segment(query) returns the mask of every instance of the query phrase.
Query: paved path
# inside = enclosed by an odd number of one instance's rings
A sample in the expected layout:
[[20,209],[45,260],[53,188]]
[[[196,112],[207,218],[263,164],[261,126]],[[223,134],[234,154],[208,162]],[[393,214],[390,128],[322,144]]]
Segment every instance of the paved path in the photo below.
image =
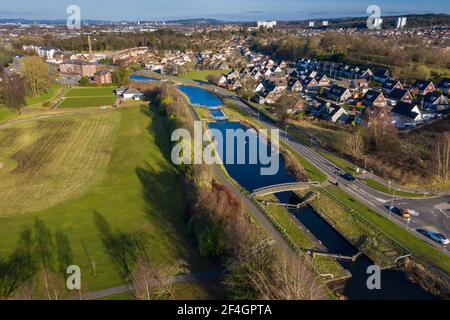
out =
[[412,234],[438,249],[450,256],[450,252],[447,247],[437,243],[415,230],[422,229],[438,231],[450,236],[450,195],[446,194],[438,197],[423,199],[415,199],[396,197],[393,204],[418,211],[420,216],[412,218],[408,227],[406,220],[401,217],[394,214],[389,214],[389,210],[386,207],[392,203],[392,197],[386,194],[376,190],[359,180],[351,183],[339,176],[344,171],[322,156],[312,148],[302,143],[295,137],[286,132],[271,120],[260,113],[260,117],[258,117],[258,113],[243,99],[234,93],[219,87],[171,77],[160,76],[150,73],[157,78],[172,80],[200,87],[208,90],[219,96],[233,100],[237,106],[255,119],[259,118],[262,124],[269,128],[280,129],[280,137],[287,137],[290,145],[293,149],[327,175],[329,181],[339,181],[339,188],[361,201],[374,211],[379,213],[390,219],[403,228],[409,228]]
[[[94,300],[104,298],[113,295],[130,292],[133,290],[130,284],[123,285],[107,289],[91,292],[83,296],[83,300]],[[220,271],[214,271],[210,272],[200,272],[175,276],[173,283],[180,283],[184,282],[195,281],[219,277],[223,273]],[[159,281],[154,280],[150,282],[150,286],[157,286]]]

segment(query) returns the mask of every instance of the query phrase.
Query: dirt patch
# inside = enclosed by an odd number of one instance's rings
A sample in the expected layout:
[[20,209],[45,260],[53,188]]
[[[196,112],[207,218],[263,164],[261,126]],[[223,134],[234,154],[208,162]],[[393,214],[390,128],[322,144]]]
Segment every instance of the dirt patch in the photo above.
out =
[[4,166],[3,162],[0,162],[0,170],[4,168]]

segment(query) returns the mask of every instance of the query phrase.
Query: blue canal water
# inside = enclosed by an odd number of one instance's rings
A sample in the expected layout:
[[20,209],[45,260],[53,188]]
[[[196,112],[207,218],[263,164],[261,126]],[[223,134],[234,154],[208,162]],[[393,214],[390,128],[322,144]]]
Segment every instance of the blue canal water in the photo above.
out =
[[225,117],[225,115],[223,111],[219,109],[217,110],[212,110],[210,109],[209,111],[214,118],[220,118]]
[[145,82],[159,82],[159,79],[154,78],[150,77],[143,76],[137,75],[132,75],[128,77],[130,78],[129,79],[134,81]]
[[[374,263],[363,254],[355,262],[339,260],[339,263],[353,275],[346,281],[343,293],[350,299],[355,300],[362,299],[366,300],[377,299],[420,300],[436,299],[436,298],[408,280],[403,272],[395,270],[385,270],[381,272],[381,290],[368,290],[366,283],[368,277],[367,268]],[[324,220],[309,206],[303,209],[290,211],[316,238],[320,240],[330,253],[339,253],[345,255],[353,255],[357,253],[356,249]],[[249,164],[248,147],[246,145],[246,164],[223,164],[232,178],[248,191],[252,191],[258,188],[281,183],[293,182],[294,178],[286,171],[284,160],[280,156],[280,164],[278,173],[274,175],[261,175],[260,169],[265,166],[259,163],[255,164]],[[245,130],[249,128],[238,122],[216,122],[207,124],[209,128],[219,130],[224,138],[223,142],[217,139],[217,149],[222,159],[226,159],[226,154],[231,151],[226,149],[226,131],[240,129]],[[276,195],[281,202],[287,203],[293,200],[294,194],[290,192],[284,192]],[[236,154],[237,146],[236,139],[234,155]],[[248,146],[249,138],[245,140]],[[270,148],[270,144],[264,147]]]
[[208,91],[204,89],[190,86],[178,86],[177,88],[182,92],[188,96],[190,101],[190,104],[200,106],[211,107],[218,106],[222,105],[222,101],[216,96]]

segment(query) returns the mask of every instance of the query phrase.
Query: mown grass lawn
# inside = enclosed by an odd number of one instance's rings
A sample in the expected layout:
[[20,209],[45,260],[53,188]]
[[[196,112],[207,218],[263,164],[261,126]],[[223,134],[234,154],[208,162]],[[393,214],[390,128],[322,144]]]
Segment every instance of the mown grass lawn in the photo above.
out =
[[355,199],[338,188],[334,186],[331,186],[326,188],[331,194],[365,218],[392,238],[412,252],[414,256],[418,257],[419,259],[427,261],[437,266],[447,273],[450,273],[450,258],[445,254],[437,250],[433,247],[422,240],[414,236],[407,231],[372,210],[359,201]]
[[183,74],[178,74],[179,78],[195,81],[206,82],[207,80],[207,76],[210,75],[215,75],[220,76],[224,74],[226,74],[230,72],[230,70],[193,70]]
[[113,105],[116,99],[114,96],[98,96],[94,97],[70,97],[64,98],[62,102],[58,104],[58,108],[77,108],[90,107],[109,106]]
[[26,102],[26,106],[30,106],[42,103],[51,99],[55,97],[60,87],[57,84],[53,84],[47,92],[45,92],[38,96],[34,97],[29,97],[31,96],[26,97],[25,102]]
[[[166,130],[164,119],[148,110],[148,107],[132,107],[106,113],[100,113],[89,122],[89,126],[97,127],[79,135],[70,133],[76,129],[69,122],[84,122],[86,116],[68,116],[51,122],[65,122],[70,130],[57,144],[57,149],[62,153],[65,145],[70,146],[63,157],[54,154],[52,147],[44,145],[46,140],[57,141],[52,136],[61,134],[63,129],[49,129],[46,122],[32,122],[22,126],[37,130],[39,126],[47,129],[42,149],[29,148],[37,139],[20,138],[14,143],[18,146],[16,151],[6,153],[4,149],[0,149],[0,156],[11,158],[22,151],[29,154],[28,166],[38,166],[42,172],[48,172],[42,177],[34,176],[22,180],[14,187],[14,191],[19,194],[25,192],[28,184],[33,191],[25,193],[36,201],[41,201],[55,192],[53,182],[63,179],[58,184],[58,189],[63,190],[71,187],[72,181],[84,178],[91,170],[95,171],[89,180],[94,180],[86,190],[70,194],[45,208],[24,214],[20,209],[0,218],[0,255],[6,254],[14,248],[19,238],[20,230],[25,226],[31,226],[36,218],[43,220],[52,231],[59,230],[68,237],[73,255],[73,263],[80,266],[82,271],[82,281],[88,291],[92,291],[111,287],[124,283],[123,279],[118,276],[118,271],[105,251],[93,219],[95,212],[103,215],[114,231],[131,232],[141,230],[147,234],[148,254],[151,262],[158,265],[168,265],[179,259],[185,259],[190,266],[191,271],[210,271],[216,268],[210,261],[200,257],[182,219],[184,192],[181,180],[167,156],[170,155],[169,137]],[[94,275],[82,246],[82,240],[86,243],[92,257],[97,265],[97,276]],[[2,201],[11,202],[7,207],[14,207],[13,201],[25,197],[11,195],[7,197],[2,196]],[[85,155],[76,148],[84,145],[89,145],[86,149],[90,154]],[[109,161],[92,161],[96,158],[108,157]],[[16,174],[10,171],[0,178],[3,184],[4,177]],[[71,169],[63,170],[63,166],[76,166],[76,170]],[[40,162],[35,162],[36,157],[42,157]],[[29,130],[20,126],[19,130]],[[36,179],[42,180],[39,184]]]
[[80,87],[76,87],[78,88],[73,88],[68,91],[64,96],[67,97],[85,97],[106,96],[113,96],[114,94],[113,92],[114,88],[112,87],[86,87],[84,88]]
[[[393,194],[395,189],[391,188],[391,189],[378,181],[370,178],[364,180],[364,184],[365,182],[366,184],[374,189],[387,194]],[[399,190],[395,190],[395,194],[396,196],[413,198],[418,198],[427,197],[427,195],[418,193],[407,192]]]

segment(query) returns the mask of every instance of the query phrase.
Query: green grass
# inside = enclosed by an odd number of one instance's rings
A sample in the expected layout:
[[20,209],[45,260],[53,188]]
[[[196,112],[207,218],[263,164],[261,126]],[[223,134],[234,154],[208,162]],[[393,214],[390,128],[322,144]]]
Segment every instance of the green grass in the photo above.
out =
[[325,158],[331,162],[335,165],[340,168],[346,172],[356,176],[358,174],[354,169],[353,165],[349,162],[344,159],[343,159],[325,151],[319,149],[318,153]]
[[93,97],[71,98],[73,97],[64,98],[62,102],[58,105],[58,108],[76,108],[91,107],[108,106],[112,106],[114,103],[116,99],[114,96],[100,96],[98,97]]
[[[52,231],[61,230],[69,239],[73,254],[73,262],[81,267],[83,283],[87,285],[87,290],[92,291],[112,287],[124,283],[103,246],[93,220],[93,214],[97,212],[103,215],[114,230],[128,232],[141,230],[148,234],[148,253],[151,262],[158,265],[168,265],[179,259],[184,259],[189,263],[191,271],[208,271],[217,269],[209,261],[199,256],[182,218],[184,202],[182,181],[170,162],[170,140],[165,125],[165,119],[147,111],[147,107],[132,107],[106,113],[99,113],[115,128],[109,137],[110,145],[106,147],[92,145],[88,140],[97,140],[98,135],[102,130],[75,136],[71,134],[73,127],[60,143],[58,149],[64,144],[89,145],[88,151],[99,150],[88,157],[79,153],[69,153],[62,159],[49,156],[44,157],[43,169],[46,165],[56,166],[67,161],[67,166],[77,162],[69,158],[86,159],[78,164],[78,172],[66,177],[66,184],[60,184],[60,189],[68,188],[75,175],[79,177],[87,174],[83,167],[88,165],[89,159],[96,154],[106,153],[110,158],[98,173],[102,178],[98,180],[82,193],[74,196],[70,195],[47,208],[25,214],[18,212],[12,213],[7,217],[0,218],[0,256],[8,253],[17,243],[21,228],[33,224],[35,218],[41,218]],[[86,242],[97,265],[97,278],[93,275],[87,258],[82,249],[81,240]],[[60,179],[61,171],[50,171],[43,177],[33,179]],[[45,198],[48,194],[44,188],[40,193],[28,195],[36,199],[40,195]],[[56,121],[76,121],[80,116],[69,116]],[[15,142],[26,150],[28,139]],[[29,155],[31,160],[44,151],[37,150]],[[22,181],[24,187],[27,184],[33,185],[35,180],[29,179]],[[50,153],[53,148],[47,147],[43,155]],[[15,188],[16,193],[24,192],[19,188]],[[2,195],[2,201],[11,201]],[[32,121],[28,126],[32,127],[36,125]],[[0,155],[5,156],[4,152],[0,150]],[[101,118],[97,122],[104,123]],[[44,181],[43,185],[51,185]],[[39,124],[46,126],[44,121]]]
[[[376,180],[369,178],[364,180],[365,183],[372,188],[381,192],[388,194],[392,194],[394,193],[394,189],[393,188],[389,189],[389,187],[383,184]],[[419,198],[426,197],[429,195],[424,194],[408,192],[399,190],[396,190],[395,193],[396,196],[414,198]]]
[[8,120],[16,115],[16,113],[5,107],[1,107],[0,105],[0,123]]
[[376,226],[393,239],[413,253],[413,255],[438,267],[448,274],[450,273],[450,258],[422,240],[414,236],[404,229],[369,208],[359,201],[350,196],[335,186],[331,186],[326,188],[329,192],[339,200]]
[[77,87],[70,90],[64,95],[64,99],[59,103],[58,108],[74,108],[89,107],[110,106],[114,104],[116,98],[113,92],[113,87],[89,87],[85,88]]
[[[303,250],[313,249],[314,250],[323,251],[322,247],[317,243],[315,239],[311,237],[307,230],[299,223],[296,220],[285,207],[269,204],[266,208],[270,214],[284,230],[298,247]],[[335,278],[345,275],[342,266],[333,258],[320,256],[311,260],[320,273],[324,274],[328,273],[332,273]],[[278,202],[275,196],[271,195],[263,198],[263,200]]]
[[57,84],[53,84],[47,92],[41,94],[41,95],[34,97],[26,97],[26,106],[30,106],[42,103],[51,99],[55,97],[58,91],[59,87]]
[[113,92],[114,88],[112,87],[89,87],[83,88],[77,87],[79,88],[73,88],[67,92],[64,96],[67,97],[86,97],[105,96],[114,96]]
[[206,82],[207,80],[207,76],[213,74],[211,75],[216,75],[220,76],[224,74],[226,74],[230,72],[230,70],[194,70],[190,71],[185,74],[178,74],[179,78],[189,80],[195,81]]

